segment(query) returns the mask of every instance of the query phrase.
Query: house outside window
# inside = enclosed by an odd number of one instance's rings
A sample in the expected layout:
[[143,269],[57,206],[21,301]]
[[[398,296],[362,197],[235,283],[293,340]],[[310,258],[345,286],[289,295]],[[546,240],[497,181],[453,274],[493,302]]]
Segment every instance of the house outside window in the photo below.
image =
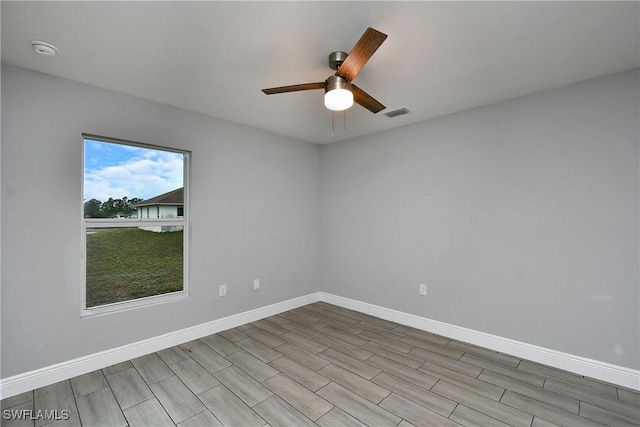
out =
[[185,151],[88,135],[84,135],[84,174],[83,187],[84,207],[82,224],[83,248],[83,261],[82,316],[100,314],[180,299],[187,297],[188,271],[188,170],[190,154]]
[[[134,206],[137,210],[138,214],[138,218],[143,218],[143,209],[146,209],[148,219],[149,216],[149,211],[155,212],[155,219],[184,218],[184,188],[178,188],[178,189],[159,195],[135,204]],[[150,226],[144,229],[152,230],[158,232],[169,231],[171,230],[171,226]]]

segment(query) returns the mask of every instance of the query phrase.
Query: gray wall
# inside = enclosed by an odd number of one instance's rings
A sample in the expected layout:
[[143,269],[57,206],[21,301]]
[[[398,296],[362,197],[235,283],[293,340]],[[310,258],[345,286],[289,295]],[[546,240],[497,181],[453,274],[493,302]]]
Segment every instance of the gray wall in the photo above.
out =
[[[2,66],[2,327],[2,378],[320,290],[462,326],[636,369],[639,362],[639,119],[638,70],[626,72],[341,143],[320,147],[255,129],[29,71]],[[80,318],[81,158],[82,132],[193,150],[191,190],[191,299],[94,318]],[[229,295],[223,300],[216,295],[220,283],[229,284]],[[429,296],[418,297],[418,283],[429,284]],[[263,290],[252,291],[252,278],[261,277]],[[39,215],[45,207],[55,215]]]
[[[2,66],[2,314],[2,378],[162,334],[317,291],[319,248],[319,147],[266,132],[26,70]],[[82,132],[191,150],[193,154],[191,172],[191,299],[92,318],[80,318],[81,294]],[[220,299],[216,293],[220,284],[228,283],[228,296]],[[262,290],[253,292],[253,279],[260,276]]]
[[[639,247],[639,100],[638,69],[323,147],[321,154],[321,290],[456,325],[635,369],[640,368]],[[418,297],[418,283],[428,283],[428,297]]]

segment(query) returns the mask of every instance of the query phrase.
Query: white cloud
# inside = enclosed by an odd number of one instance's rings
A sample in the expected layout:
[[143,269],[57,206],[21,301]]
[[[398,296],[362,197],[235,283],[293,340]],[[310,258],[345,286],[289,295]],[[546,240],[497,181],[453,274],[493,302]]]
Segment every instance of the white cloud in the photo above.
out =
[[128,150],[131,157],[123,159],[118,165],[101,166],[99,161],[95,165],[94,159],[88,159],[85,165],[84,200],[96,199],[104,201],[110,198],[135,197],[147,199],[183,186],[183,156],[180,154],[155,150],[141,149]]

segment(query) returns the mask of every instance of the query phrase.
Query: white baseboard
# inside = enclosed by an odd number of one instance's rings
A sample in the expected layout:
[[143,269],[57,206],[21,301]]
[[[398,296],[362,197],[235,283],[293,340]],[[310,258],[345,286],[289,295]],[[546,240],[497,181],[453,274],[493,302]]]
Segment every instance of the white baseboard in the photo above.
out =
[[230,316],[184,329],[78,358],[0,380],[0,398],[5,398],[68,379],[167,348],[258,320],[311,303],[319,301],[320,296],[318,292]]
[[636,390],[640,390],[640,371],[537,346],[498,336],[418,316],[387,308],[327,293],[320,292],[320,300],[325,302],[426,331],[454,339],[550,366]]
[[367,303],[323,292],[317,292],[234,315],[123,346],[60,363],[0,380],[0,397],[5,398],[87,373],[154,352],[248,323],[308,304],[319,301],[325,302],[440,335],[522,358],[636,390],[640,390],[640,371],[614,365],[561,352],[473,330]]

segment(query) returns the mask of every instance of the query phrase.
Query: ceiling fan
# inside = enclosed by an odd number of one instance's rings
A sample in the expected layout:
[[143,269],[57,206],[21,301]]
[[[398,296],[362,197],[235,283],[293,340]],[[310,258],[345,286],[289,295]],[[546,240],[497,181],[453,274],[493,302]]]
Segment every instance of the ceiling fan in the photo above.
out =
[[351,107],[354,101],[375,114],[386,108],[385,106],[355,85],[351,83],[361,69],[385,40],[388,35],[368,27],[360,39],[349,53],[338,51],[329,54],[329,66],[337,72],[323,82],[308,83],[265,89],[261,90],[268,95],[290,92],[321,89],[325,90],[324,102],[327,108],[334,111],[342,111]]

